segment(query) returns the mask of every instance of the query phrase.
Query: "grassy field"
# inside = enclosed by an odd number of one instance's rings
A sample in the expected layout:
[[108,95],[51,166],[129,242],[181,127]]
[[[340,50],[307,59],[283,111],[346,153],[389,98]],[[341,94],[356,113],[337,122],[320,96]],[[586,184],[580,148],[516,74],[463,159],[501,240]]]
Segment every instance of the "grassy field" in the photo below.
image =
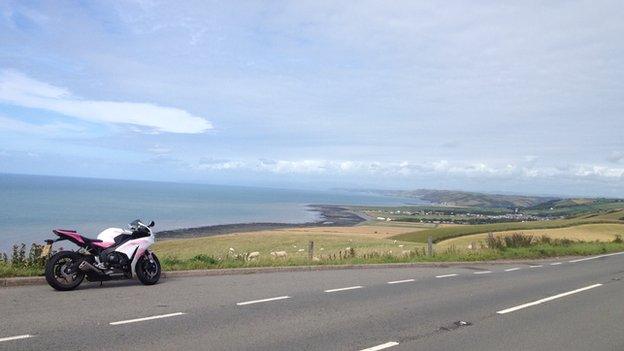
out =
[[547,221],[513,222],[476,225],[461,225],[450,227],[444,227],[417,231],[399,234],[392,237],[394,239],[404,241],[426,243],[430,235],[436,243],[446,239],[468,235],[493,232],[514,231],[520,231],[525,232],[529,230],[563,228],[589,224],[596,224],[609,223],[613,224],[624,223],[624,221],[618,219],[624,216],[624,210],[619,210],[593,215],[587,215],[570,219]]
[[[624,237],[624,223],[619,224],[589,224],[570,227],[551,229],[545,229],[523,230],[522,234],[531,235],[538,237],[544,235],[554,239],[568,239],[578,241],[592,241],[609,242],[614,240],[617,234]],[[466,248],[471,244],[483,244],[487,237],[487,233],[476,234],[457,237],[441,241],[435,246],[442,250],[454,246],[460,249]],[[504,231],[500,232],[494,232],[495,235],[507,236],[519,232],[517,231]]]
[[286,251],[289,258],[307,258],[307,249],[309,241],[314,241],[315,249],[315,255],[319,257],[337,254],[349,248],[353,248],[362,253],[371,252],[387,252],[391,251],[395,254],[401,254],[403,250],[413,250],[423,247],[420,243],[395,241],[389,237],[403,233],[427,229],[412,225],[403,226],[385,225],[363,225],[351,227],[321,227],[286,229],[233,234],[199,238],[167,240],[157,242],[153,247],[155,252],[161,257],[175,257],[179,259],[187,259],[202,254],[223,259],[237,254],[256,251],[260,253],[260,258],[270,258],[270,251]]

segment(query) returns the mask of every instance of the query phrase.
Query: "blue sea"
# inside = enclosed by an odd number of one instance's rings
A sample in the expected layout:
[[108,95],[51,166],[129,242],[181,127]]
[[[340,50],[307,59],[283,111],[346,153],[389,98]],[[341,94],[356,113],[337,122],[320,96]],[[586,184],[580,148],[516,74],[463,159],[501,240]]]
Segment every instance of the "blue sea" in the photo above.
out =
[[417,200],[333,191],[306,191],[251,187],[136,181],[0,174],[0,251],[6,250],[14,243],[42,242],[45,238],[54,238],[51,230],[56,228],[73,229],[93,238],[102,230],[109,227],[123,227],[135,218],[156,221],[156,231],[171,229],[223,224],[264,222],[300,223],[316,220],[319,213],[309,210],[308,204],[363,205],[399,205],[418,202]]

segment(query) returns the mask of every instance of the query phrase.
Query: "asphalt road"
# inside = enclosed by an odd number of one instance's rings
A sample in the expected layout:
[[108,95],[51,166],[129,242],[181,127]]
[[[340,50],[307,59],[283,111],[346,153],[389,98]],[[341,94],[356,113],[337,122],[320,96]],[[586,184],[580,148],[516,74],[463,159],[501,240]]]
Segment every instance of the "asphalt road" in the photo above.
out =
[[441,268],[395,268],[273,273],[231,276],[195,277],[168,279],[155,286],[145,287],[133,281],[105,283],[103,287],[87,284],[74,292],[57,292],[46,286],[36,286],[0,289],[0,350],[29,350],[44,349],[77,350],[440,350],[624,350],[624,253],[577,261],[572,259],[499,265],[479,264]]

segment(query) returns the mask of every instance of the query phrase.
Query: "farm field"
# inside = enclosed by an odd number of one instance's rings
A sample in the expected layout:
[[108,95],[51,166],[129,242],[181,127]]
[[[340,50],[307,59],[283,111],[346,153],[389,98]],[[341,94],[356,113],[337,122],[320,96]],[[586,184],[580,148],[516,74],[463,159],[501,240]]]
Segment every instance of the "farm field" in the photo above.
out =
[[[554,239],[567,239],[579,241],[594,241],[609,242],[615,239],[616,235],[620,235],[624,237],[624,223],[620,224],[589,224],[563,228],[526,230],[520,231],[514,230],[510,231],[494,232],[494,235],[498,235],[505,236],[520,232],[526,235],[531,235],[538,237],[544,235]],[[476,234],[457,237],[441,241],[435,246],[442,250],[454,246],[459,249],[467,248],[470,244],[475,243],[478,245],[484,243],[487,237],[487,233]]]
[[314,241],[315,249],[315,256],[321,257],[336,254],[349,248],[354,248],[358,254],[369,252],[392,252],[400,255],[403,250],[411,250],[424,247],[420,243],[396,241],[390,237],[403,233],[427,229],[412,225],[402,226],[384,225],[364,225],[349,227],[318,227],[283,229],[223,235],[198,238],[165,240],[157,242],[154,246],[155,252],[161,257],[171,256],[181,259],[188,259],[200,254],[207,255],[217,258],[223,258],[241,253],[259,251],[261,258],[270,258],[270,251],[286,251],[289,258],[307,257],[308,241]]
[[624,223],[620,218],[624,217],[624,210],[619,210],[598,214],[587,215],[568,219],[547,221],[511,222],[476,225],[462,225],[429,229],[399,234],[392,238],[397,240],[426,243],[429,236],[433,237],[434,242],[439,242],[446,239],[468,235],[493,232],[514,231],[520,231],[524,232],[530,230],[565,228],[588,224],[620,224]]

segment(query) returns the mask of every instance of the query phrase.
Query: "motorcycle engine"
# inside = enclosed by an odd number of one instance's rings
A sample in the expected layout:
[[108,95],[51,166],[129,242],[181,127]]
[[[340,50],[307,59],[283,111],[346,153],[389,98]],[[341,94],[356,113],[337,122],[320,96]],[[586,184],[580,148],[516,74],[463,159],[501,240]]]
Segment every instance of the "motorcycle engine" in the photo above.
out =
[[128,259],[126,255],[122,253],[113,251],[109,253],[100,255],[100,261],[106,264],[107,266],[117,268],[121,268],[127,265],[129,260]]

